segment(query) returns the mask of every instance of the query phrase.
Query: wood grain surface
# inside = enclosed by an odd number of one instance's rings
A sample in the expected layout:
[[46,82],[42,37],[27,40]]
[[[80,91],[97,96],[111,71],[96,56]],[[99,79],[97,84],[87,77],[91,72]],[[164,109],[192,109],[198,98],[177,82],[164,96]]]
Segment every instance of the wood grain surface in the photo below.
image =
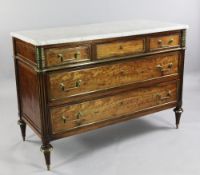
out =
[[144,38],[140,39],[136,39],[124,41],[117,41],[109,43],[107,43],[97,44],[96,49],[97,54],[97,58],[100,59],[106,58],[126,55],[131,54],[129,55],[133,54],[140,53],[144,52],[145,46],[145,42]]
[[38,87],[38,81],[37,74],[34,70],[30,68],[26,65],[20,62],[18,62],[18,74],[21,75],[17,78],[19,78],[19,91],[20,95],[21,111],[21,115],[29,121],[34,128],[39,132],[41,131],[41,127],[40,108],[39,96]]
[[144,109],[162,104],[169,102],[176,101],[177,97],[177,82],[168,82],[166,83],[157,84],[151,87],[140,88],[135,90],[122,93],[116,95],[89,101],[69,106],[53,108],[51,110],[51,117],[52,129],[53,133],[56,133],[76,127],[79,127],[89,123],[102,121],[103,120],[114,118],[133,113]]
[[[49,93],[49,100],[58,99],[64,98],[94,91],[97,91],[110,88],[117,87],[137,82],[145,81],[145,80],[158,78],[159,77],[163,77],[167,75],[174,74],[178,73],[180,53],[177,52],[170,53],[152,56],[141,59],[134,60],[122,63],[115,64],[96,67],[91,68],[68,72],[64,71],[64,72],[53,73],[48,75]],[[78,81],[80,82],[78,87],[76,87]],[[62,84],[64,87],[64,91],[61,87]]]

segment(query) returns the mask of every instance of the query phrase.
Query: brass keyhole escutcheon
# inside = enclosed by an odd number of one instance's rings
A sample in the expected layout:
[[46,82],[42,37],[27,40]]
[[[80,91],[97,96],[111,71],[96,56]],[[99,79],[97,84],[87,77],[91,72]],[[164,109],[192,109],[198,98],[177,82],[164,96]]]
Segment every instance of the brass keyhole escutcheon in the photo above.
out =
[[76,59],[79,59],[81,54],[80,53],[78,50],[74,55],[75,60]]
[[123,50],[123,46],[121,44],[119,47],[119,50]]

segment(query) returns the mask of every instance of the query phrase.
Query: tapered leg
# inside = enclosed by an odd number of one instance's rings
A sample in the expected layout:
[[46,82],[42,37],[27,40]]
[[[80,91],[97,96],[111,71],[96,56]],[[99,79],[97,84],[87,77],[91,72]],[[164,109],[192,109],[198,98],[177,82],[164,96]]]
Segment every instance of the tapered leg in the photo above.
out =
[[52,145],[48,144],[46,145],[42,145],[40,150],[42,151],[44,155],[47,168],[48,172],[50,170],[50,166],[51,162],[50,158],[51,154],[50,156],[52,149],[53,151],[53,149]]
[[178,130],[179,126],[181,115],[183,111],[184,110],[180,107],[181,108],[177,107],[174,109],[176,120],[176,127]]
[[23,120],[19,119],[21,120],[18,120],[18,124],[20,127],[23,140],[24,141],[25,141],[26,133],[26,124]]

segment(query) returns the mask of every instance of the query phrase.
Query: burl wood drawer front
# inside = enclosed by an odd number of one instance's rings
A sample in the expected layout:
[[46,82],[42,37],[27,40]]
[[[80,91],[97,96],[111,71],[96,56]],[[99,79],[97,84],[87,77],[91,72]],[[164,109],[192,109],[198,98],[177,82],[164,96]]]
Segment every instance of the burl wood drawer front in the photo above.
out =
[[50,48],[45,50],[46,65],[49,67],[50,66],[60,65],[62,64],[78,62],[89,60],[90,60],[90,46],[88,45],[83,45],[85,46],[72,47],[68,47]]
[[97,59],[101,59],[105,58],[116,57],[120,56],[131,55],[144,52],[145,48],[145,42],[144,38],[140,39],[131,40],[123,41],[119,41],[107,43],[98,44],[96,45]]
[[173,81],[174,82],[169,82],[155,85],[151,87],[147,87],[141,88],[127,92],[125,92],[115,95],[91,101],[87,101],[82,103],[64,107],[60,107],[54,108],[50,110],[51,117],[52,129],[53,134],[55,134],[63,131],[93,123],[119,117],[125,115],[131,114],[136,112],[171,102],[175,102],[177,98],[177,82]]
[[150,40],[150,49],[151,51],[156,50],[171,48],[175,47],[179,47],[180,45],[180,35],[178,32],[177,34],[167,35],[161,36],[151,37]]
[[150,79],[152,79],[178,73],[179,62],[180,54],[179,52],[172,52],[172,53],[156,55],[157,56],[151,56],[144,58],[126,62],[103,66],[86,69],[76,70],[78,71],[52,73],[48,75],[48,88],[49,100],[54,100],[86,93],[107,89],[121,86]]

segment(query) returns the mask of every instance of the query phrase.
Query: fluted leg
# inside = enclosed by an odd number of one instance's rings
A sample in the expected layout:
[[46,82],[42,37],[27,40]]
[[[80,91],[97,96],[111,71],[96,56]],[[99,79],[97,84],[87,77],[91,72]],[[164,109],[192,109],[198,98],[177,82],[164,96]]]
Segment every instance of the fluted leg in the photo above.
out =
[[20,127],[23,140],[24,141],[25,141],[26,133],[26,124],[23,120],[19,119],[21,120],[18,120],[18,124]]
[[40,150],[42,151],[44,155],[47,168],[48,172],[50,170],[50,166],[51,162],[50,158],[51,154],[50,156],[52,149],[53,151],[53,149],[52,145],[48,144],[46,145],[42,145]]
[[181,108],[177,107],[174,109],[176,120],[176,127],[178,130],[179,126],[181,115],[183,111],[184,110],[180,107]]

